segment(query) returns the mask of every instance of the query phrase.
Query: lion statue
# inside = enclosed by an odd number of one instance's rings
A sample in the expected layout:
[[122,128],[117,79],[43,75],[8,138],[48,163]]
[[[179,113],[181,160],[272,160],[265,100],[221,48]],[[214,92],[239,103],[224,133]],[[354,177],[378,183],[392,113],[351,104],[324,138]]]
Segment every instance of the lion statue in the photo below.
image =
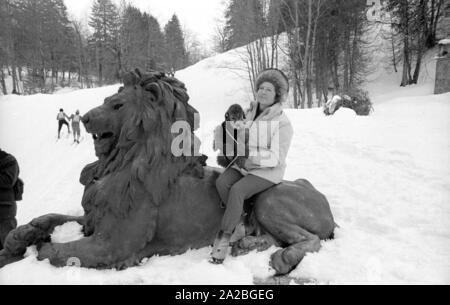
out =
[[[215,184],[221,169],[208,167],[205,163],[206,157],[195,152],[194,118],[197,112],[188,102],[189,97],[185,85],[176,79],[159,72],[142,73],[137,70],[124,75],[124,86],[115,94],[105,99],[103,104],[89,111],[82,119],[87,131],[93,136],[97,161],[88,165],[82,170],[80,181],[85,186],[82,201],[85,216],[77,217],[55,214],[44,215],[12,231],[6,238],[4,250],[0,251],[0,267],[21,259],[27,246],[37,245],[39,260],[48,259],[53,266],[65,266],[76,258],[82,267],[102,269],[109,268],[122,269],[139,264],[143,258],[159,255],[173,255],[211,245],[219,228],[224,211],[220,206]],[[263,250],[273,245],[282,247],[271,256],[271,265],[278,274],[286,274],[298,265],[307,252],[319,251],[321,239],[332,238],[335,225],[327,199],[306,180],[298,180],[294,182],[285,181],[249,199],[246,204],[252,207],[252,212],[248,218],[254,230],[233,245],[232,254],[239,255],[256,249]],[[76,221],[83,226],[84,238],[65,243],[52,243],[49,238],[55,227],[70,221]],[[191,132],[181,136],[190,144],[189,151],[177,156],[172,153],[173,140],[181,135],[170,130],[173,123],[181,121],[187,122]]]

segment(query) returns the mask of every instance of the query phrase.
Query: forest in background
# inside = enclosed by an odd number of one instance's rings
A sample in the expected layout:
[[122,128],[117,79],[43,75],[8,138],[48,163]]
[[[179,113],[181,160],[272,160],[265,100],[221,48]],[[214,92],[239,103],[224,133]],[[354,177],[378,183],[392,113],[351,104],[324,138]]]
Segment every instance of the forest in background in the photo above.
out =
[[[437,43],[436,33],[440,18],[450,11],[450,0],[388,0],[382,1],[348,0],[227,0],[223,22],[216,25],[215,52],[220,53],[245,45],[248,55],[244,58],[250,83],[254,83],[255,76],[261,71],[271,67],[283,69],[292,81],[294,108],[309,108],[319,106],[329,98],[330,94],[361,94],[361,87],[365,80],[371,58],[368,34],[374,24],[386,25],[388,29],[383,38],[389,42],[392,54],[391,63],[393,70],[402,74],[401,87],[418,83],[423,55]],[[123,72],[137,67],[143,70],[155,69],[171,74],[211,55],[192,36],[188,29],[183,28],[176,14],[163,27],[149,12],[144,12],[123,0],[118,6],[110,0],[94,0],[91,10],[88,25],[69,18],[63,0],[0,0],[0,89],[3,94],[52,93],[57,87],[74,86],[88,88],[119,82]],[[13,84],[12,92],[7,92],[5,80],[8,76],[12,78]],[[281,56],[287,57],[288,61],[280,61]]]
[[[365,96],[361,89],[368,73],[372,50],[368,38],[374,26],[383,27],[390,30],[383,32],[383,39],[389,42],[392,55],[391,64],[395,72],[399,71],[404,75],[400,86],[407,86],[418,82],[422,60],[426,51],[437,44],[436,31],[441,17],[450,14],[450,0],[386,0],[382,1],[352,0],[229,0],[223,24],[216,29],[215,49],[222,52],[242,46],[246,46],[248,55],[244,59],[247,63],[249,78],[252,84],[255,77],[261,70],[272,67],[280,68],[287,72],[293,84],[294,108],[309,108],[319,106],[332,94],[344,94]],[[280,62],[280,51],[289,58],[287,66]],[[284,33],[287,35],[287,43],[279,37]]]
[[[79,88],[89,88],[119,82],[122,72],[136,68],[144,70],[153,69],[164,71],[169,74],[194,63],[205,57],[201,52],[199,44],[187,29],[183,29],[176,14],[162,27],[156,18],[123,1],[117,6],[110,0],[95,0],[91,9],[88,25],[84,25],[81,21],[70,19],[63,0],[0,0],[0,86],[3,94],[14,93],[18,94],[51,93],[58,87],[70,86],[74,81]],[[13,83],[12,92],[7,92],[5,82],[6,74],[12,77]]]

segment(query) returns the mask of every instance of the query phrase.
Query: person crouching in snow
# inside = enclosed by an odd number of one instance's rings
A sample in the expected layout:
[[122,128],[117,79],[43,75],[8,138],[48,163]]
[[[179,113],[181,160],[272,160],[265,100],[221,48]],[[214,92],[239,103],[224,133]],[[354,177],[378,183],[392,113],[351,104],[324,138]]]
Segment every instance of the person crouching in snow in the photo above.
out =
[[82,117],[80,114],[79,110],[76,110],[76,113],[71,115],[70,118],[72,126],[73,135],[74,139],[74,142],[79,143],[80,135],[80,124]]
[[65,114],[63,109],[61,108],[58,114],[57,113],[58,127],[58,140],[60,137],[60,132],[63,125],[66,125],[68,129],[68,133],[70,134],[70,128],[68,122],[66,121],[66,117],[69,121],[71,119]]
[[[288,80],[284,73],[277,69],[268,69],[263,71],[257,76],[255,86],[257,91],[256,102],[252,102],[250,108],[246,113],[246,125],[250,127],[248,144],[249,156],[238,156],[234,163],[221,174],[216,181],[216,187],[222,202],[225,206],[225,212],[221,223],[221,227],[215,239],[210,261],[212,263],[219,264],[223,262],[227,255],[230,241],[237,240],[242,237],[242,231],[237,229],[243,227],[240,223],[243,210],[244,201],[261,192],[281,182],[285,173],[286,165],[285,161],[293,136],[293,128],[282,108],[282,103],[286,99],[289,88]],[[261,135],[267,135],[265,140],[261,140]],[[237,237],[232,235],[241,235]]]

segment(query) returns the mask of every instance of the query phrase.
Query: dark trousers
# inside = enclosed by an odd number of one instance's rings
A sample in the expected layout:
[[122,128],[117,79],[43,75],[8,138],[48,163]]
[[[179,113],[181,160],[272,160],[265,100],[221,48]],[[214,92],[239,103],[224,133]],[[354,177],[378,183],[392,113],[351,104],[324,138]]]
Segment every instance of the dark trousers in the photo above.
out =
[[1,205],[0,203],[0,250],[4,249],[3,248],[4,243],[5,239],[9,232],[17,227],[17,222],[15,217],[16,215],[17,207],[15,202],[14,204],[10,205]]
[[67,125],[68,131],[70,131],[70,129],[68,123],[65,119],[61,119],[63,120],[58,120],[58,136],[60,132],[63,125]]
[[262,178],[250,174],[246,176],[244,176],[238,171],[232,168],[229,168],[219,176],[215,183],[220,197],[222,201],[226,206],[225,214],[224,214],[221,225],[221,230],[225,233],[231,234],[239,223],[243,210],[244,201],[274,185],[274,183]]

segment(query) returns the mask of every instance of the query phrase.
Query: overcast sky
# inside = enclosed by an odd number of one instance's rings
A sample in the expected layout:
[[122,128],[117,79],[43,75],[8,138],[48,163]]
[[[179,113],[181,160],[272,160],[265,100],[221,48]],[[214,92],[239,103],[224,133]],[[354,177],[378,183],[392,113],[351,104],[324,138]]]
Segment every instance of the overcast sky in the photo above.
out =
[[[133,4],[144,12],[150,13],[158,20],[162,28],[172,16],[175,13],[178,17],[183,27],[187,28],[196,35],[197,39],[203,44],[209,45],[212,36],[214,33],[217,19],[222,19],[225,5],[225,0],[127,0],[126,2]],[[87,20],[89,14],[94,0],[64,0],[70,14],[81,20]],[[114,3],[119,4],[121,0],[113,0]]]

